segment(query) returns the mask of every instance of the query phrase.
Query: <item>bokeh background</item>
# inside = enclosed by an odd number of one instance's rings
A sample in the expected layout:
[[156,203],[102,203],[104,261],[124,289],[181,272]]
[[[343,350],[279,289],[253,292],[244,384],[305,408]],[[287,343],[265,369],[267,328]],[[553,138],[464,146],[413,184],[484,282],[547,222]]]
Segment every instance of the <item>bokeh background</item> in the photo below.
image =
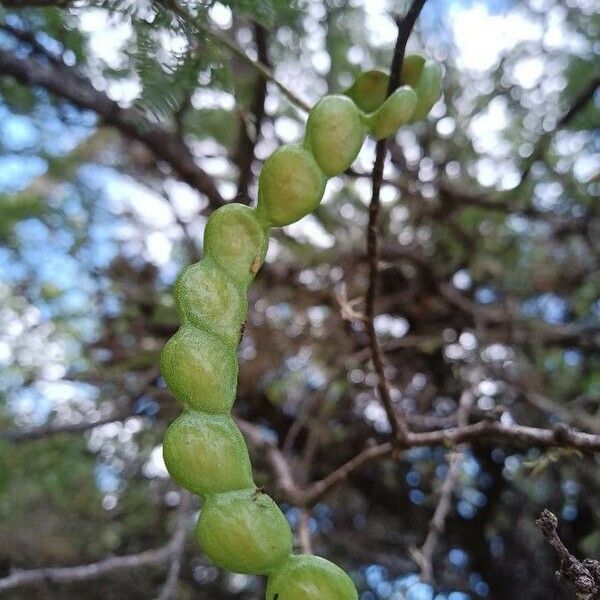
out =
[[[216,198],[252,202],[262,161],[279,145],[302,137],[306,115],[221,44],[182,24],[159,2],[114,0],[23,8],[16,2],[2,2],[0,41],[0,579],[15,570],[79,565],[164,547],[175,529],[183,496],[168,476],[161,458],[161,436],[180,410],[166,390],[158,369],[159,351],[178,325],[170,289],[180,268],[201,256],[202,230]],[[600,20],[594,0],[428,0],[408,47],[444,64],[444,96],[425,121],[401,130],[391,145],[382,194],[382,270],[375,325],[384,346],[393,400],[409,414],[413,429],[452,424],[460,394],[467,388],[475,394],[474,416],[549,428],[559,421],[591,433],[600,433],[599,106],[597,93]],[[565,543],[578,555],[600,556],[600,477],[598,456],[571,450],[543,450],[482,439],[465,450],[445,529],[434,557],[434,584],[423,581],[415,552],[423,543],[453,449],[419,448],[361,470],[322,499],[307,517],[313,550],[345,567],[356,581],[361,600],[568,599],[573,593],[554,579],[557,561],[533,522],[543,506],[558,514]],[[351,314],[362,310],[367,281],[365,239],[374,145],[367,142],[351,173],[332,180],[319,210],[273,236],[266,263],[250,292],[251,316],[239,351],[240,379],[236,413],[283,449],[301,485],[321,478],[369,444],[387,439],[390,427],[379,402],[363,324]],[[310,104],[326,93],[343,91],[361,69],[389,66],[396,33],[392,12],[402,12],[406,3],[382,0],[246,1],[187,3],[198,20],[234,39],[249,55],[270,64],[277,78]],[[0,593],[6,599],[145,599],[158,597],[167,576],[168,560],[79,582],[39,583]],[[212,566],[195,544],[191,529],[198,506],[192,506],[174,598],[262,599],[263,579],[226,573]],[[110,121],[80,99],[89,86],[131,116],[135,131],[169,130],[187,147],[217,193],[182,180],[181,165],[161,158],[118,120]],[[35,79],[10,77],[11,56],[74,88],[69,99]],[[264,447],[251,447],[257,480],[280,499]],[[304,517],[297,507],[283,504],[295,532]]]

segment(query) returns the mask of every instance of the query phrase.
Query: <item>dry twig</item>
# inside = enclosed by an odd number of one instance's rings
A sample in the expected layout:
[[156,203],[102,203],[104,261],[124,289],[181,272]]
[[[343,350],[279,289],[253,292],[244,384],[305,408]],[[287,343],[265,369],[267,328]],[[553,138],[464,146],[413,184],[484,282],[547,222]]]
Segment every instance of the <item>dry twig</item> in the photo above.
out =
[[182,492],[182,502],[180,506],[178,522],[174,532],[168,543],[160,548],[130,555],[111,557],[91,564],[69,567],[46,568],[27,570],[16,570],[7,577],[0,579],[0,591],[6,591],[29,585],[44,583],[68,584],[101,577],[111,573],[151,566],[160,566],[182,551],[187,529],[187,520],[189,516],[189,496],[188,492]]
[[600,596],[600,561],[592,559],[579,560],[571,554],[560,538],[558,532],[558,519],[550,510],[544,509],[536,521],[536,525],[540,528],[550,545],[560,557],[560,570],[556,572],[557,577],[569,583],[573,588],[579,600],[597,600]]
[[[413,552],[414,557],[421,569],[421,580],[432,583],[434,579],[433,564],[433,559],[441,536],[444,531],[446,519],[452,507],[452,497],[459,480],[464,457],[465,448],[463,444],[451,452],[448,461],[448,471],[441,488],[439,500],[430,523],[426,538],[420,549]],[[457,422],[460,427],[468,424],[469,416],[473,403],[473,395],[470,390],[466,390],[461,397],[457,414]]]
[[[369,283],[365,301],[365,321],[371,349],[374,368],[378,378],[378,391],[391,427],[394,440],[405,440],[408,435],[408,428],[404,419],[394,407],[384,369],[384,356],[374,327],[375,307],[378,279],[378,271],[380,255],[379,230],[380,193],[383,177],[384,167],[387,150],[387,139],[377,141],[375,159],[372,175],[372,195],[369,207],[369,218],[367,230],[367,249],[369,268]],[[417,18],[427,0],[414,0],[408,12],[404,18],[397,18],[398,33],[390,75],[388,90],[388,96],[399,86],[401,70],[407,43]]]

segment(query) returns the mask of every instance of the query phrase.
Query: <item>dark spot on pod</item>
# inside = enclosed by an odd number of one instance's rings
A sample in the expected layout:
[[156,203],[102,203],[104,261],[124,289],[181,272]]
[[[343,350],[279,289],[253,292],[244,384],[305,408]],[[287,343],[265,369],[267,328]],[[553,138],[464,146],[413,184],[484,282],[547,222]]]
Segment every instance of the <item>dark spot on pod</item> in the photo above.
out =
[[268,509],[270,504],[260,501],[266,496],[266,492],[265,488],[261,485],[256,488],[253,493],[251,499],[261,508]]
[[254,490],[254,492],[252,495],[252,499],[255,500],[262,494],[266,493],[264,486],[260,485]]
[[204,252],[219,269],[230,277],[239,285],[247,286],[254,277],[261,265],[267,250],[268,240],[264,225],[260,222],[254,209],[239,204],[231,203],[221,207],[211,215],[206,225],[204,235]]
[[261,260],[259,256],[256,256],[253,261],[250,268],[250,272],[254,275],[259,271],[261,264]]
[[279,600],[279,594],[277,593],[273,596],[273,600]]

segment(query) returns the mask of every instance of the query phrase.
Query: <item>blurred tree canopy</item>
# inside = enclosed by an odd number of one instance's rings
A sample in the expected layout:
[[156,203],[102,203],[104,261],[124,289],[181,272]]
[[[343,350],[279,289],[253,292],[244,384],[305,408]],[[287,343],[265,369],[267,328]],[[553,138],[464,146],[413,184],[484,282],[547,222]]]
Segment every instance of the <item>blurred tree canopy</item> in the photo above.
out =
[[[425,121],[403,129],[390,143],[381,195],[379,287],[374,325],[385,356],[385,374],[394,406],[413,432],[456,430],[461,417],[483,431],[457,446],[449,441],[396,450],[357,469],[303,507],[273,472],[273,452],[287,461],[299,489],[308,490],[358,453],[390,442],[390,424],[380,401],[362,312],[370,273],[364,235],[368,224],[374,144],[367,144],[351,171],[330,181],[324,202],[314,214],[274,235],[265,266],[250,291],[250,316],[239,351],[240,375],[236,413],[249,440],[257,479],[283,505],[298,539],[351,572],[363,600],[574,599],[574,591],[554,579],[558,560],[533,522],[544,506],[558,514],[562,539],[577,557],[600,556],[600,274],[599,17],[592,0],[428,0],[408,46],[444,64],[444,96]],[[403,13],[408,3],[379,0],[231,0],[191,2],[140,0],[3,0],[0,20],[0,596],[9,599],[199,598],[253,600],[263,597],[261,578],[228,574],[212,566],[194,543],[191,526],[198,509],[168,477],[161,457],[161,437],[180,410],[165,388],[157,366],[161,347],[178,326],[170,289],[180,268],[200,257],[203,223],[214,208],[232,200],[252,204],[261,163],[279,144],[301,139],[307,114],[284,95],[276,80],[312,106],[325,93],[339,93],[364,69],[390,66],[396,31],[392,13]],[[9,584],[17,569],[35,570],[31,583]],[[86,566],[88,570],[41,573],[35,569]],[[274,79],[264,79],[253,60],[271,69]],[[529,427],[522,435],[502,434],[518,425]]]

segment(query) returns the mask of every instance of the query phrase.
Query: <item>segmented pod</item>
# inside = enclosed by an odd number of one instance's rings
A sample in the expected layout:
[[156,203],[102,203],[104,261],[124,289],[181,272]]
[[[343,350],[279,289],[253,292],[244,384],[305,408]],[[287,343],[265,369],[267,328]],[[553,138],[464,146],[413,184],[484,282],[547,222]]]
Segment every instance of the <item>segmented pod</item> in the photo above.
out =
[[216,210],[208,220],[204,234],[204,259],[182,271],[173,289],[181,327],[164,348],[160,365],[166,383],[185,412],[169,426],[164,438],[163,455],[170,474],[182,487],[205,497],[196,532],[199,543],[216,565],[241,573],[268,575],[267,600],[357,600],[357,592],[350,578],[334,564],[322,558],[292,554],[292,535],[287,519],[272,499],[255,487],[245,440],[229,414],[235,398],[238,369],[236,351],[248,310],[247,289],[266,258],[269,227],[291,224],[313,211],[321,202],[328,179],[350,168],[368,134],[377,139],[388,137],[404,124],[425,116],[441,94],[441,71],[437,65],[418,56],[407,56],[401,74],[402,86],[387,98],[388,74],[374,70],[361,74],[345,95],[326,96],[310,111],[304,143],[281,146],[265,161],[259,179],[257,209],[233,203]]
[[[311,152],[299,144],[290,144],[277,149],[265,162],[259,176],[259,184],[257,208],[258,215],[270,226],[282,226],[290,224],[302,218],[318,207],[325,189],[326,178]],[[281,202],[283,194],[286,202]]]
[[253,482],[250,461],[245,443],[242,435],[229,415],[210,415],[192,411],[183,414],[170,425],[165,435],[163,443],[163,457],[170,474],[181,486],[198,495],[204,495],[226,492],[232,490],[253,488]]
[[[412,123],[425,117],[439,98],[441,94],[442,72],[438,64],[419,55],[410,55],[405,57],[402,67],[400,79],[401,86],[407,86],[413,89],[417,97],[415,107],[409,120],[401,123]],[[389,81],[389,74],[379,70],[372,70],[362,73],[358,76],[351,87],[344,94],[351,98],[360,110],[367,114],[371,120],[377,119],[376,113],[384,109]]]
[[368,115],[367,120],[371,134],[376,139],[383,139],[391,135],[405,123],[410,119],[416,107],[418,99],[417,95],[411,87],[407,86],[402,86],[393,92],[383,103],[379,109]]
[[223,277],[220,268],[206,257],[201,261],[189,266],[182,271],[175,284],[174,293],[177,311],[180,321],[184,324],[189,324],[195,328],[209,330],[224,341],[236,345],[239,341],[240,329],[243,323],[241,320],[247,311],[247,298],[231,280]]
[[307,555],[291,556],[282,568],[269,578],[266,596],[267,600],[348,600],[357,597],[356,590],[352,581],[345,572],[331,562],[319,557]]
[[304,145],[312,154],[321,171],[328,177],[338,174],[349,168],[360,150],[367,134],[367,128],[364,123],[360,111],[351,99],[345,96],[338,95],[326,96],[316,104],[309,114]]
[[203,507],[198,524],[197,533],[198,539],[205,552],[214,563],[240,573],[257,574],[270,573],[287,560],[292,551],[292,533],[287,520],[274,501],[267,495],[256,490],[244,489],[227,493],[210,496]]
[[224,342],[213,333],[184,324],[168,342],[161,355],[161,368],[165,381],[176,398],[185,408],[213,414],[221,414],[229,412],[235,399],[238,366],[235,353],[235,344]]
[[430,61],[424,61],[421,71],[418,76],[417,84],[414,89],[417,96],[417,104],[409,122],[413,123],[425,117],[439,98],[441,93],[442,77],[442,73],[440,67],[437,63]]

